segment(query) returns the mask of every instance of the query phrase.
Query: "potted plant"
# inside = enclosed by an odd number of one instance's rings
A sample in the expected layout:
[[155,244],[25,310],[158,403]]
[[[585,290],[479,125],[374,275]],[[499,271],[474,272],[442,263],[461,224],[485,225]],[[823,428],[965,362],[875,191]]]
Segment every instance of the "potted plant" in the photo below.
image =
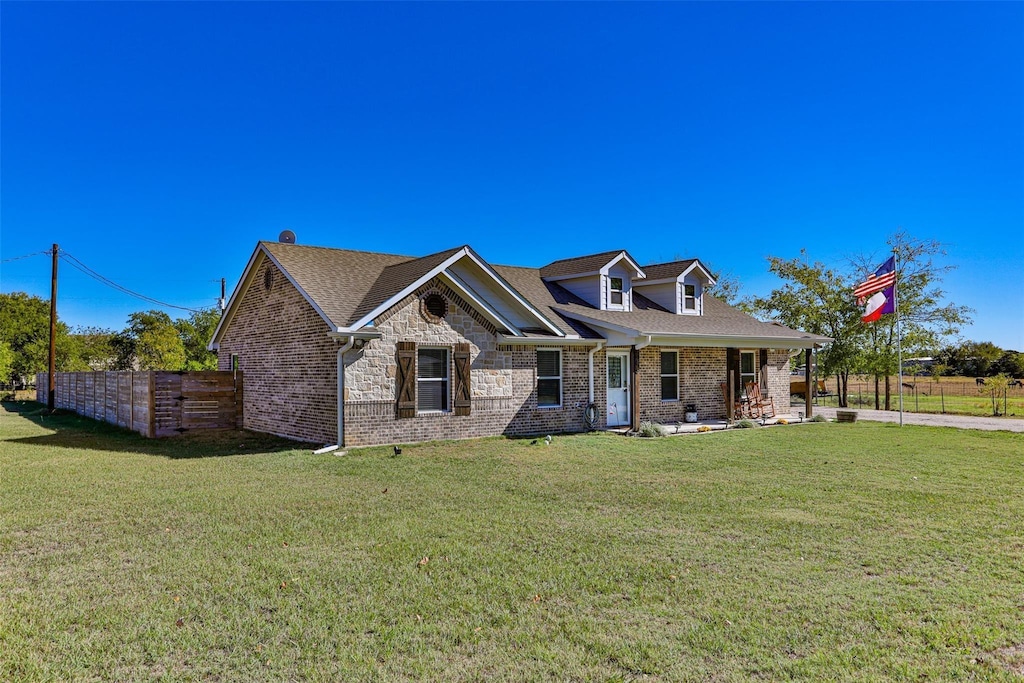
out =
[[687,423],[694,423],[698,422],[698,417],[696,404],[686,404],[684,411],[684,421]]

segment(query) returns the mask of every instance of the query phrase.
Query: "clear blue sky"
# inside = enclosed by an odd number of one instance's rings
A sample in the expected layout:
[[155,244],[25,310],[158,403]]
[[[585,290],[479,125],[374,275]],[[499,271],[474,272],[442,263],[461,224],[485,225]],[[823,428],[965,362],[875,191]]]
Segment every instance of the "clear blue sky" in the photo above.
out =
[[[794,257],[805,247],[812,258],[841,266],[849,255],[872,252],[886,259],[885,239],[901,225],[915,237],[941,240],[958,269],[943,282],[951,300],[977,309],[964,337],[1024,351],[1024,3],[680,3],[676,4],[0,3],[0,223],[3,260],[47,249],[54,242],[105,277],[148,296],[191,308],[214,304],[221,276],[233,287],[257,241],[292,228],[301,243],[422,255],[467,242],[492,263],[538,266],[559,258],[624,247],[642,263],[695,256],[740,278],[744,294],[764,294],[779,283],[767,272],[766,256]],[[130,312],[150,308],[61,264],[60,314],[68,324],[122,329]],[[41,256],[2,264],[1,289],[49,296],[49,260]]]

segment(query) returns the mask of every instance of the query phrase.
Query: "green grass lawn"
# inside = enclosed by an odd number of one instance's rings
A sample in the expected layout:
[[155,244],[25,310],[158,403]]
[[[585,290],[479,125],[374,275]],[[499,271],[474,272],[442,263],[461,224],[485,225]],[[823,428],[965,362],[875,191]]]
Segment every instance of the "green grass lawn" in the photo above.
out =
[[397,458],[386,448],[316,456],[290,442],[240,432],[155,441],[73,416],[44,416],[37,404],[3,404],[0,421],[0,680],[527,680],[972,679],[1019,681],[1024,657],[1024,542],[1024,435],[877,424],[805,424],[648,440],[602,434],[556,437],[550,446],[500,439],[407,446]]

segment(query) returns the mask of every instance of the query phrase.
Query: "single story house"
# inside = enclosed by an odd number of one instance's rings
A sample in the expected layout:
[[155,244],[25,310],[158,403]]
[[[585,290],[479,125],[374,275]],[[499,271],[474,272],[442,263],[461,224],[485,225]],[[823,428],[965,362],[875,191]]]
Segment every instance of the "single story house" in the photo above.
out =
[[638,426],[640,421],[683,422],[685,406],[694,404],[701,420],[727,417],[722,383],[731,382],[737,395],[745,382],[758,382],[781,414],[789,410],[789,358],[802,349],[810,360],[812,348],[831,340],[753,318],[706,293],[714,277],[697,258],[641,267],[626,251],[613,251],[556,261],[540,268],[491,265],[467,245],[419,257],[259,241],[209,345],[218,353],[220,369],[243,371],[245,428],[309,442],[352,446],[500,435],[526,435]]

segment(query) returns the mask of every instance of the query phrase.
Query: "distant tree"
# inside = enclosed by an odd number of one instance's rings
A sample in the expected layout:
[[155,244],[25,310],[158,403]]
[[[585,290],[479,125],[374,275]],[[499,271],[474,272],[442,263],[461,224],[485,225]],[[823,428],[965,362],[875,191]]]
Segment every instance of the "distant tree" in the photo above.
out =
[[4,341],[0,341],[0,383],[4,383],[8,382],[12,372],[15,358],[15,354],[8,343]]
[[111,343],[116,355],[116,369],[153,370],[184,370],[186,358],[184,345],[172,320],[165,312],[155,310],[130,314],[126,328],[112,338]]
[[817,354],[818,368],[824,375],[836,375],[838,386],[838,400],[841,407],[848,406],[848,381],[850,373],[858,366],[866,332],[860,320],[861,312],[850,294],[851,283],[849,278],[819,262],[809,263],[804,249],[799,258],[789,260],[773,257],[768,258],[770,271],[783,280],[784,286],[772,291],[768,296],[749,299],[747,303],[758,317],[778,320],[787,326],[832,338],[832,342]]
[[174,324],[183,344],[185,355],[185,370],[217,370],[217,357],[215,353],[207,350],[207,346],[211,340],[215,329],[221,317],[220,311],[215,308],[208,308],[193,313],[190,317],[176,320]]
[[[49,329],[50,309],[48,301],[22,292],[0,293],[0,342],[6,343],[13,354],[13,360],[10,368],[0,381],[26,383],[31,383],[37,373],[47,371],[49,363]],[[74,345],[70,340],[67,326],[58,320],[56,340],[56,370],[61,371],[70,369],[75,363]]]
[[1024,378],[1024,354],[1012,350],[1008,350],[1003,352],[999,359],[992,364],[991,370],[1015,378]]
[[[900,267],[897,280],[898,309],[903,351],[911,354],[939,346],[945,338],[957,334],[962,326],[970,322],[972,311],[969,307],[943,303],[944,293],[940,286],[943,275],[956,267],[951,265],[939,265],[935,260],[946,253],[942,244],[934,240],[920,240],[901,230],[889,238],[889,243],[898,254]],[[889,315],[874,323],[868,324],[870,344],[864,356],[864,369],[875,377],[876,408],[879,408],[879,380],[884,379],[884,406],[887,411],[891,408],[891,394],[890,379],[898,370],[897,354],[896,317]],[[877,256],[862,256],[853,259],[859,282],[877,268]]]
[[739,300],[741,289],[741,284],[737,276],[730,272],[726,271],[716,271],[712,274],[715,279],[715,284],[707,288],[708,293],[728,304],[742,308],[745,308],[744,302]]
[[[940,353],[940,357],[950,368],[950,374],[969,377],[982,377],[992,375],[1002,371],[996,364],[1008,354],[991,342],[982,342],[966,341],[959,344],[946,347]],[[1007,362],[1012,364],[1012,358],[1007,358]]]
[[82,370],[102,371],[115,369],[117,362],[116,354],[112,343],[115,333],[111,330],[95,327],[79,327],[71,334],[71,340],[76,346],[76,355]]

